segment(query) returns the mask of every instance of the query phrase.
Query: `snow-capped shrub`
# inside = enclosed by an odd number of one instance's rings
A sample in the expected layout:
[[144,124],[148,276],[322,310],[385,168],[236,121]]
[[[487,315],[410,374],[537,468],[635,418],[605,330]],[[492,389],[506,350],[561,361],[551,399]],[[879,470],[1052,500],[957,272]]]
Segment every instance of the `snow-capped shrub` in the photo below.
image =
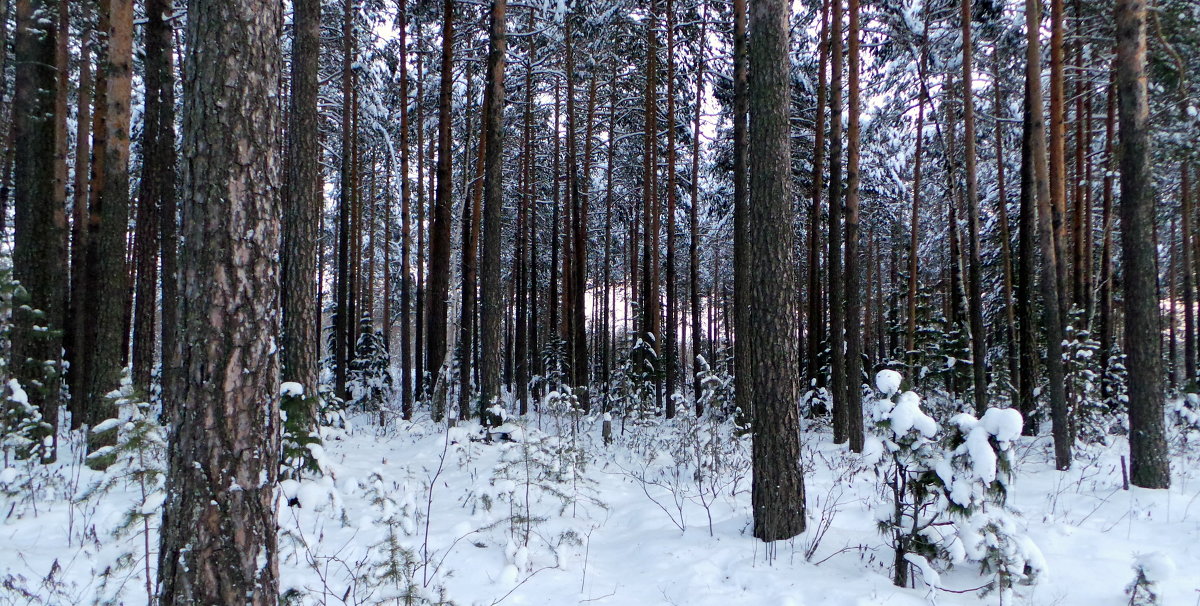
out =
[[301,384],[293,382],[283,382],[281,386],[282,445],[281,477],[290,478],[298,477],[303,472],[320,472],[319,466],[309,445],[321,445],[318,421],[321,400],[315,395],[306,395]]
[[954,520],[955,535],[948,548],[951,563],[970,561],[979,563],[983,573],[995,573],[997,581],[986,589],[1008,593],[1014,584],[1032,584],[1046,567],[1040,550],[1024,535],[1012,513],[1005,506],[1008,484],[1012,475],[1011,451],[1013,441],[1021,435],[1024,420],[1016,409],[989,408],[980,420],[966,413],[957,415],[951,420],[946,453],[948,463],[939,468],[949,502],[948,510]]
[[883,516],[878,519],[879,530],[887,539],[895,554],[893,582],[898,586],[907,586],[912,553],[926,561],[939,557],[939,541],[936,535],[936,525],[947,505],[936,469],[942,461],[937,439],[940,428],[936,422],[920,409],[920,396],[910,391],[900,393],[899,373],[891,370],[879,371],[875,384],[883,395],[869,406],[872,435],[866,449],[868,455],[876,459],[875,472],[886,489],[888,503]]
[[1130,606],[1158,606],[1162,604],[1160,584],[1168,580],[1175,573],[1175,563],[1166,555],[1158,552],[1136,555],[1133,567],[1135,574],[1135,578],[1126,588],[1126,593],[1130,598],[1129,602]]
[[1017,410],[991,408],[979,419],[965,412],[950,418],[943,434],[942,427],[921,409],[919,396],[911,391],[900,393],[902,378],[896,371],[883,370],[876,376],[876,386],[883,396],[870,407],[873,435],[868,452],[876,461],[876,472],[886,487],[886,505],[879,526],[895,553],[893,581],[900,586],[907,584],[910,567],[916,566],[928,584],[936,583],[939,576],[928,574],[938,564],[949,566],[966,562],[978,562],[983,572],[997,574],[997,580],[986,587],[984,592],[996,589],[1007,594],[1015,583],[1033,584],[1045,566],[1041,552],[1021,530],[1016,516],[1004,506],[1012,470],[1011,457],[1012,442],[1021,436],[1023,420]]

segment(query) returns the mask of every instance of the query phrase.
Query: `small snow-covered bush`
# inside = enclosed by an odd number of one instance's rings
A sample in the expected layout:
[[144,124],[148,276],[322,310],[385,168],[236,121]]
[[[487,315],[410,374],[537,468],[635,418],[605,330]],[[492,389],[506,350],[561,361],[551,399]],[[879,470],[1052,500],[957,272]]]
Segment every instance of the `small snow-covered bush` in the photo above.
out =
[[1015,584],[1033,584],[1045,567],[1043,555],[1021,530],[1013,513],[1006,508],[1007,487],[1012,476],[1011,450],[1013,441],[1021,435],[1024,420],[1015,409],[989,408],[980,420],[965,412],[953,418],[947,444],[948,466],[942,465],[939,469],[949,502],[948,509],[955,521],[955,535],[948,550],[952,564],[964,561],[978,562],[982,572],[996,574],[996,582],[985,588],[985,592],[996,590],[1007,594]]
[[893,582],[898,586],[907,586],[911,553],[928,561],[939,556],[939,542],[936,533],[940,515],[947,508],[936,469],[942,462],[937,440],[940,429],[936,421],[920,410],[920,396],[911,391],[900,393],[901,375],[894,370],[882,370],[876,376],[876,386],[883,395],[868,410],[873,434],[866,450],[868,457],[876,459],[875,472],[886,490],[890,507],[879,519],[879,530],[887,539],[895,554]]
[[926,583],[935,586],[940,581],[934,565],[950,566],[968,561],[978,563],[984,573],[994,573],[998,578],[983,589],[1009,593],[1015,583],[1033,584],[1046,566],[1040,551],[1022,531],[1017,516],[1006,507],[1007,488],[1012,474],[1011,445],[1021,434],[1023,420],[1017,410],[989,408],[981,419],[962,412],[952,417],[944,429],[920,408],[920,397],[911,391],[900,393],[901,376],[893,370],[879,371],[875,384],[883,396],[869,409],[874,433],[867,454],[875,460],[875,471],[886,487],[886,507],[878,525],[895,553],[893,582],[900,587],[909,583],[908,568],[917,567]]
[[1166,555],[1158,552],[1136,555],[1133,567],[1135,574],[1135,578],[1126,588],[1130,606],[1158,606],[1163,604],[1160,584],[1168,580],[1175,573],[1175,563]]
[[320,472],[319,466],[309,446],[321,444],[318,422],[320,401],[315,395],[306,395],[301,384],[293,382],[283,382],[281,386],[282,444],[281,478],[294,478],[305,472]]
[[96,450],[88,458],[108,461],[100,478],[84,491],[80,497],[81,501],[102,499],[119,490],[131,490],[136,498],[119,522],[109,533],[120,546],[116,558],[97,569],[99,603],[118,604],[126,600],[125,591],[129,581],[136,581],[146,589],[148,601],[153,601],[154,565],[158,556],[151,548],[161,517],[162,507],[165,500],[166,432],[159,421],[159,407],[134,386],[126,369],[119,388],[105,396],[114,400],[118,416],[101,422],[91,429],[93,433],[116,431],[116,443]]

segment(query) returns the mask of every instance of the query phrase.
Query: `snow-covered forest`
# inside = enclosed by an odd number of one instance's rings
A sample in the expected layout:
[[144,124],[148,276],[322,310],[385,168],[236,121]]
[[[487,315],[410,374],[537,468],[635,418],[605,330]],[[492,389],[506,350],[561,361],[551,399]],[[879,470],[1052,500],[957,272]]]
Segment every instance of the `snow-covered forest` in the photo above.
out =
[[1200,4],[1189,0],[0,0],[0,604],[387,604],[1200,605]]

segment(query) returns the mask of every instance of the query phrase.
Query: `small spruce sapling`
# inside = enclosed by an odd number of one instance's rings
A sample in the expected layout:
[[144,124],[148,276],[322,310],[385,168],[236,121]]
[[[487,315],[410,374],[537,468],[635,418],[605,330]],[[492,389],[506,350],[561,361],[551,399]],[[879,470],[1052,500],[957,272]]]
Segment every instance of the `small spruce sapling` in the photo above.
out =
[[1124,589],[1129,598],[1128,606],[1160,606],[1163,602],[1161,584],[1169,579],[1175,573],[1175,563],[1166,555],[1158,552],[1136,555],[1133,567],[1135,574],[1135,579]]
[[101,602],[114,604],[123,602],[124,586],[130,578],[142,575],[148,602],[153,602],[156,594],[152,565],[157,556],[152,550],[153,540],[166,496],[165,489],[166,433],[159,421],[159,407],[134,387],[126,369],[119,388],[105,396],[114,400],[119,417],[100,422],[91,432],[116,431],[116,443],[93,452],[89,457],[102,458],[108,462],[102,476],[81,495],[80,500],[100,499],[121,487],[133,489],[139,498],[124,514],[121,521],[111,532],[112,537],[121,543],[121,551],[114,561],[99,571]]
[[283,433],[282,438],[281,479],[296,479],[304,472],[317,473],[321,471],[318,460],[314,455],[313,445],[322,445],[319,425],[320,409],[320,397],[305,394],[302,384],[284,381],[281,385],[281,410]]
[[347,387],[350,397],[349,404],[359,410],[376,411],[384,406],[392,390],[392,380],[390,372],[390,354],[381,332],[375,330],[370,315],[364,315],[360,323],[360,336],[354,350],[354,357],[349,366],[349,379]]
[[894,552],[894,585],[904,587],[909,583],[908,569],[917,556],[927,561],[939,556],[939,543],[929,538],[932,530],[944,523],[941,517],[946,505],[941,482],[934,470],[943,461],[937,441],[939,429],[937,422],[920,410],[920,396],[910,391],[900,393],[902,378],[897,371],[884,370],[877,373],[876,384],[883,397],[875,401],[870,410],[873,437],[867,451],[876,458],[875,473],[887,490],[890,509],[878,522],[879,530],[888,540]]
[[999,591],[1004,602],[1016,584],[1034,584],[1045,567],[1041,552],[1021,530],[1014,513],[1007,507],[1006,498],[1013,471],[1011,457],[1013,441],[1021,435],[1024,420],[1016,409],[989,408],[979,420],[967,413],[956,415],[949,423],[945,463],[938,468],[949,501],[948,510],[953,520],[953,538],[948,544],[949,557],[952,564],[968,561],[978,562],[983,573],[995,573],[997,580],[984,588],[983,593]]

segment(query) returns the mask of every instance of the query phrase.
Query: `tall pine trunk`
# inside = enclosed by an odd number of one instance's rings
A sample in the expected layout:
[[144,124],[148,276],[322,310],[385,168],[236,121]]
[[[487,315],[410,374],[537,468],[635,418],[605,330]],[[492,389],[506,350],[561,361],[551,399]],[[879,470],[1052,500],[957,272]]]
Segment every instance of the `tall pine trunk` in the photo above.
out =
[[[451,98],[453,82],[452,65],[454,0],[445,0],[443,14],[441,70],[438,103],[438,126],[435,199],[433,205],[429,239],[429,263],[426,314],[426,356],[429,372],[440,373],[445,361],[447,342],[447,323],[451,250],[450,243],[452,199],[451,148]],[[440,414],[435,414],[435,420],[440,420]]]
[[1071,465],[1071,443],[1069,434],[1062,354],[1063,331],[1060,312],[1058,256],[1053,228],[1044,113],[1041,90],[1040,69],[1039,8],[1036,0],[1026,0],[1027,64],[1026,80],[1029,110],[1026,116],[1030,131],[1030,156],[1032,187],[1031,195],[1036,201],[1036,218],[1041,256],[1040,288],[1042,297],[1045,335],[1047,344],[1046,367],[1052,419],[1056,470],[1067,470]]
[[63,300],[66,223],[65,201],[56,195],[55,155],[56,151],[56,26],[52,18],[58,8],[57,0],[20,0],[16,3],[15,74],[13,121],[15,154],[14,177],[14,212],[13,277],[23,286],[28,298],[14,300],[11,359],[13,378],[19,381],[50,427],[46,437],[52,438],[50,447],[41,453],[43,462],[53,462],[56,457],[59,399],[59,376],[62,326],[64,321]]
[[181,367],[168,384],[164,397],[179,414],[169,433],[167,483],[158,564],[159,604],[245,604],[273,606],[278,602],[275,486],[280,445],[279,362],[269,338],[279,327],[279,275],[276,260],[280,243],[280,112],[277,86],[282,63],[280,44],[281,4],[263,0],[192,0],[188,11],[183,146],[183,248],[181,256]]
[[[126,239],[129,205],[129,154],[133,8],[131,0],[109,0],[108,25],[108,47],[104,163],[102,192],[90,220],[94,229],[89,236],[95,236],[95,256],[89,259],[93,278],[89,284],[89,305],[85,312],[94,325],[93,335],[85,354],[91,359],[85,366],[84,388],[86,392],[89,424],[93,426],[116,415],[115,403],[105,396],[119,385],[125,337],[125,304],[127,293]],[[115,441],[116,429],[99,434],[88,433],[89,452]],[[104,467],[107,463],[103,458],[91,461],[92,465]]]
[[862,350],[863,328],[862,279],[860,267],[859,201],[860,173],[860,57],[859,0],[849,0],[848,9],[849,24],[848,39],[849,82],[848,93],[848,129],[845,252],[844,298],[846,309],[846,339],[845,424],[850,449],[854,452],[862,452],[864,441],[862,401]]
[[1146,7],[1140,0],[1116,0],[1115,11],[1117,45],[1116,62],[1116,85],[1118,94],[1121,234],[1125,320],[1125,352],[1127,357],[1130,437],[1130,482],[1145,488],[1169,488],[1170,478],[1163,409],[1162,364],[1159,339],[1152,337],[1161,333],[1159,304],[1157,298],[1154,235],[1154,204],[1149,131],[1149,110],[1146,75]]
[[[786,0],[756,0],[751,17],[749,48],[752,67],[748,93],[752,105],[750,148],[750,193],[753,199],[746,216],[745,254],[735,271],[745,277],[742,302],[747,310],[738,316],[737,335],[744,343],[738,353],[746,358],[747,374],[740,380],[736,399],[744,410],[754,409],[752,503],[754,537],[769,542],[791,538],[805,530],[804,476],[797,462],[800,457],[798,399],[800,387],[794,289],[793,213],[791,192],[789,39],[790,2]],[[746,399],[745,383],[754,399]]]

